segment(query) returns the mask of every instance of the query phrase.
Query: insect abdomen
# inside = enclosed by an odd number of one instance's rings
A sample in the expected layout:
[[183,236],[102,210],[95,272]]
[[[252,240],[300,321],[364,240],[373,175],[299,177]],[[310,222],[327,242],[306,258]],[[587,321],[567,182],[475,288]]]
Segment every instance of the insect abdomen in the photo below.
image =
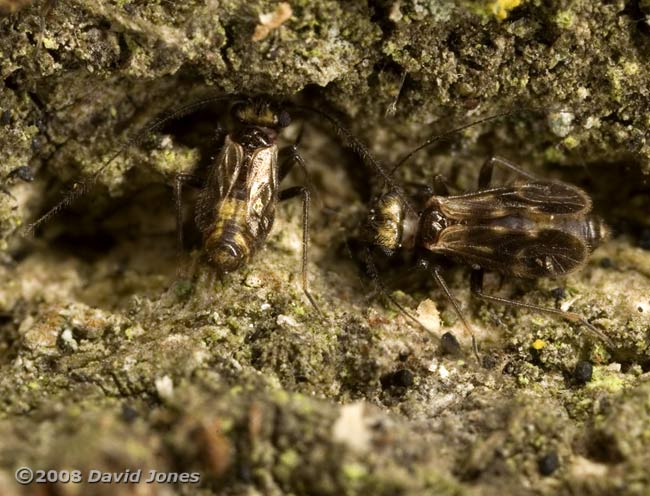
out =
[[603,220],[598,217],[589,215],[585,220],[583,227],[583,235],[585,240],[589,246],[591,252],[604,241],[610,238],[610,230],[603,221]]
[[215,205],[215,221],[213,227],[204,234],[204,249],[207,259],[222,273],[232,272],[238,269],[249,261],[255,250],[256,244],[248,228],[246,202],[236,198],[228,198]]

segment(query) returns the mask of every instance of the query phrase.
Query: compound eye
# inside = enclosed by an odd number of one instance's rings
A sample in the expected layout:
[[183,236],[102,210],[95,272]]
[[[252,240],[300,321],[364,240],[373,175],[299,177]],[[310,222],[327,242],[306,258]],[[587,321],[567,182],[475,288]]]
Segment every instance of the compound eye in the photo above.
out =
[[278,115],[278,126],[282,128],[288,127],[291,122],[291,118],[288,112],[287,112],[283,110]]

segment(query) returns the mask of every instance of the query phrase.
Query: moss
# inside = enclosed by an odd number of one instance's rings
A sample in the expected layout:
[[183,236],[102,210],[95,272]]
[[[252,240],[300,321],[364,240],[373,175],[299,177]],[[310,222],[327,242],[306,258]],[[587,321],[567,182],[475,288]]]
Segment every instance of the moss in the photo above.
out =
[[574,14],[571,10],[564,10],[558,12],[555,19],[556,24],[563,29],[571,29],[576,21],[576,18]]
[[624,378],[620,372],[608,370],[607,368],[601,367],[595,367],[593,378],[588,387],[590,388],[606,390],[611,393],[617,393],[621,392],[625,384]]

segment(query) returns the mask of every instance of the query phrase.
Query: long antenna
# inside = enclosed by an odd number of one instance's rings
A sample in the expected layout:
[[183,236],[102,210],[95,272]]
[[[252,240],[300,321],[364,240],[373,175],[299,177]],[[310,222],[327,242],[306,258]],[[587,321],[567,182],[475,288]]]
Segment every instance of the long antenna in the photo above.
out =
[[335,117],[319,109],[308,106],[296,104],[289,104],[287,107],[314,113],[328,120],[333,126],[335,130],[345,141],[350,149],[358,155],[365,163],[370,165],[381,177],[389,189],[394,190],[403,202],[406,208],[414,213],[415,211],[401,189],[391,177],[391,173],[387,173],[383,165],[376,159],[372,155],[364,144],[359,140]]
[[226,100],[235,100],[239,97],[231,95],[220,95],[202,99],[183,106],[176,109],[157,119],[128,140],[96,171],[91,175],[83,180],[74,183],[71,190],[54,206],[38,219],[25,228],[24,233],[28,235],[33,233],[37,227],[46,222],[61,211],[69,206],[79,198],[86,194],[97,181],[102,172],[107,169],[109,165],[127,149],[132,146],[139,143],[148,135],[161,127],[168,122],[184,116],[208,104]]
[[392,176],[396,170],[400,167],[417,152],[433,144],[449,137],[461,131],[474,126],[501,118],[512,114],[516,112],[511,110],[489,116],[455,128],[438,135],[432,136],[423,143],[411,151],[398,161],[388,173],[389,176]]

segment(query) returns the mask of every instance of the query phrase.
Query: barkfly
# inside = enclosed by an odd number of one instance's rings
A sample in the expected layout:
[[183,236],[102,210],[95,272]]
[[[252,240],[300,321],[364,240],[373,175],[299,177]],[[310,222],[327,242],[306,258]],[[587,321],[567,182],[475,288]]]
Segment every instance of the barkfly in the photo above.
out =
[[[525,303],[486,294],[483,290],[484,271],[491,271],[518,278],[561,277],[584,267],[589,254],[610,234],[601,219],[592,214],[592,202],[587,193],[578,187],[560,181],[540,179],[501,157],[492,157],[486,161],[480,171],[477,191],[450,196],[446,180],[442,175],[435,176],[433,188],[417,186],[408,203],[404,201],[404,195],[389,191],[374,202],[364,225],[365,257],[369,273],[382,289],[371,247],[390,257],[400,249],[415,252],[419,267],[427,270],[449,300],[464,326],[471,336],[474,354],[479,358],[475,336],[440,273],[440,258],[471,266],[471,290],[474,295],[488,302],[513,306],[552,315],[582,324],[611,346],[610,340],[579,314]],[[520,179],[508,186],[491,186],[492,174],[496,165],[518,175]],[[398,305],[401,311],[414,320],[402,307]],[[398,166],[411,156],[412,151]]]
[[[265,242],[274,222],[276,205],[280,201],[302,195],[303,208],[302,271],[302,285],[305,295],[317,311],[322,314],[308,288],[307,267],[309,240],[309,214],[311,195],[305,161],[298,152],[297,143],[288,147],[287,161],[279,161],[279,146],[277,142],[279,135],[291,122],[289,110],[313,113],[328,121],[343,139],[345,146],[349,147],[390,184],[395,186],[389,176],[361,143],[335,117],[321,110],[298,104],[281,104],[265,97],[236,97],[229,94],[200,100],[173,111],[148,126],[129,140],[90,177],[74,184],[72,191],[28,228],[29,233],[86,193],[108,166],[128,147],[139,143],[147,136],[169,122],[189,114],[211,103],[225,102],[230,104],[230,124],[226,132],[223,145],[204,175],[178,174],[174,181],[174,202],[176,209],[176,223],[179,251],[183,246],[183,216],[182,193],[184,185],[193,185],[200,189],[197,200],[195,222],[202,236],[201,258],[221,275],[238,270],[248,263]],[[303,168],[308,186],[296,186],[281,190],[280,183],[296,164]]]

